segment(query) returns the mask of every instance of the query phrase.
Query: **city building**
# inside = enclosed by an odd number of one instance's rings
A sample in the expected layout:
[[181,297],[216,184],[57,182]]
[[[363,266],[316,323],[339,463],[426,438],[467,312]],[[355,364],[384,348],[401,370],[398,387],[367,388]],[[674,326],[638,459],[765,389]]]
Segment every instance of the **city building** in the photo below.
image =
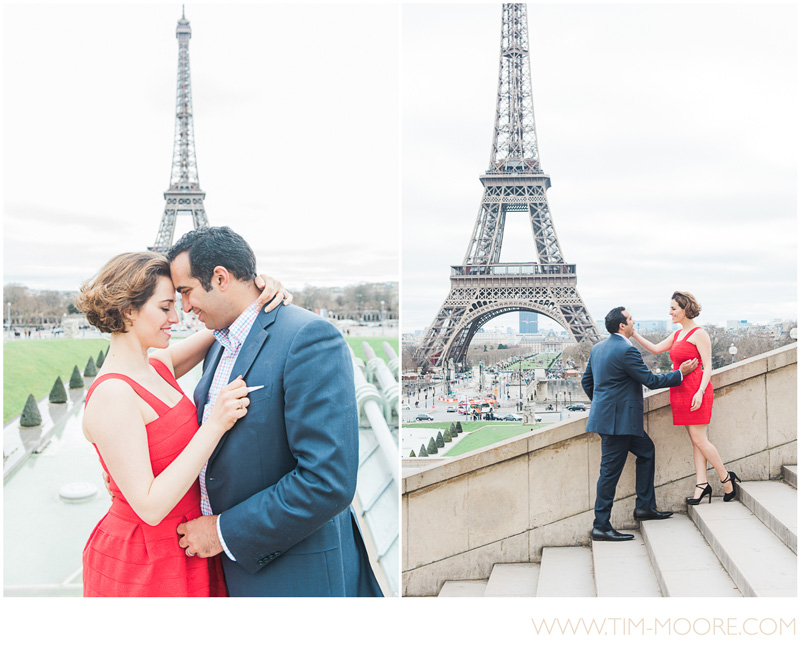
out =
[[538,314],[534,312],[519,312],[519,334],[538,334]]

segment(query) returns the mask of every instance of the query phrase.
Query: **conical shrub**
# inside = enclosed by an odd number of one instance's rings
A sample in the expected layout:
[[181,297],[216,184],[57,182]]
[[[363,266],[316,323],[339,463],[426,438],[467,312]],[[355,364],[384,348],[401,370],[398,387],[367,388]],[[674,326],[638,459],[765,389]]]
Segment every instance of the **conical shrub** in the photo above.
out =
[[428,455],[438,454],[438,449],[436,443],[436,441],[431,437],[428,444],[427,449]]
[[42,421],[36,400],[32,394],[29,394],[21,415],[20,422],[20,426],[25,427],[33,427],[41,425]]
[[73,370],[71,377],[69,381],[69,388],[74,389],[83,388],[85,385],[82,377],[77,365],[76,365]]
[[105,357],[104,352],[101,350],[99,354],[96,362],[96,366],[98,369],[102,367]]
[[409,453],[409,458],[415,458],[416,456],[414,450],[411,450],[410,455]]
[[439,449],[440,448],[444,447],[444,441],[443,436],[441,431],[437,433],[436,441],[436,445]]
[[462,426],[460,421],[456,423],[456,432],[458,433],[462,433],[463,431]]
[[448,429],[445,429],[443,435],[443,439],[444,443],[447,443],[452,442],[452,438]]
[[86,377],[95,377],[97,374],[97,368],[94,361],[92,357],[90,356],[83,374]]
[[55,404],[62,404],[67,402],[67,396],[66,389],[60,376],[58,376],[49,394],[49,402]]
[[458,433],[456,425],[453,423],[451,423],[449,433],[452,439],[453,438],[458,437]]
[[424,444],[422,444],[420,450],[419,457],[428,457],[428,454],[426,448]]

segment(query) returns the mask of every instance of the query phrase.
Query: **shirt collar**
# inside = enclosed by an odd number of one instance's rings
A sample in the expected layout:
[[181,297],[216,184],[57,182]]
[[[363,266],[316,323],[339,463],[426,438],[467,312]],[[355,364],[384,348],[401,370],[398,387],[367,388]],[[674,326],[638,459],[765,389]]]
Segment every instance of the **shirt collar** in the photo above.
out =
[[213,334],[217,341],[227,349],[237,350],[243,343],[247,337],[259,313],[260,309],[257,304],[258,298],[254,302],[249,305],[229,327],[217,330],[213,330]]

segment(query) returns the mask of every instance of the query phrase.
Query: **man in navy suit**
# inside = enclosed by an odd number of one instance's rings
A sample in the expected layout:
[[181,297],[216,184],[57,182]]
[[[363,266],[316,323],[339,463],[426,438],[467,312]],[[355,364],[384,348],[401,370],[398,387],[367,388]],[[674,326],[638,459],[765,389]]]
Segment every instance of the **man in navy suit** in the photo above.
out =
[[358,465],[358,424],[352,360],[347,344],[332,323],[294,305],[280,305],[266,314],[254,303],[261,290],[255,286],[256,262],[254,253],[241,236],[226,227],[194,230],[183,236],[168,252],[173,281],[182,297],[184,311],[193,311],[217,338],[205,358],[202,377],[194,393],[200,423],[212,409],[219,389],[240,375],[251,388],[247,412],[221,440],[200,476],[203,516],[179,526],[180,544],[188,553],[208,557],[221,553],[228,592],[230,596],[381,596],[352,508]]
[[633,535],[621,533],[613,529],[609,521],[617,484],[629,451],[636,456],[636,487],[637,497],[634,512],[635,520],[662,519],[672,516],[672,512],[657,510],[654,489],[655,447],[643,427],[643,403],[642,384],[651,389],[680,385],[684,375],[694,370],[698,364],[697,359],[684,362],[678,370],[662,375],[655,375],[646,367],[639,352],[629,340],[634,330],[634,321],[624,307],[617,307],[609,312],[605,319],[606,328],[611,336],[593,347],[581,384],[592,403],[585,431],[598,433],[602,441],[602,454],[600,472],[597,487],[592,539],[600,541],[623,541],[633,539]]

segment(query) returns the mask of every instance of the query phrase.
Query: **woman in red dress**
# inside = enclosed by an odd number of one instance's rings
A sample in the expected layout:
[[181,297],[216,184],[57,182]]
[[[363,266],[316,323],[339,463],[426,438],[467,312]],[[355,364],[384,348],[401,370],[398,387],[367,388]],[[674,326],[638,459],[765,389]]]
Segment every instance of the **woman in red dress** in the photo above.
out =
[[[178,543],[177,525],[201,515],[198,476],[223,434],[248,412],[248,389],[240,377],[222,389],[209,419],[199,428],[194,405],[175,380],[201,362],[214,339],[210,331],[199,332],[168,348],[171,326],[178,322],[169,265],[161,254],[147,253],[125,253],[110,260],[93,279],[83,285],[77,304],[92,325],[111,335],[108,356],[87,394],[83,422],[84,435],[95,446],[107,475],[113,504],[90,536],[83,553],[84,596],[226,596],[219,556],[208,559],[186,554]],[[275,294],[271,281],[261,298]]]
[[635,331],[633,337],[644,348],[655,355],[669,350],[674,369],[678,369],[681,363],[689,359],[700,358],[702,367],[686,376],[680,386],[670,388],[670,400],[673,416],[673,425],[685,425],[692,443],[694,463],[696,474],[696,488],[693,497],[687,497],[686,502],[695,506],[707,495],[710,504],[712,491],[707,478],[707,463],[711,464],[719,475],[724,491],[723,500],[727,502],[736,497],[736,483],[739,479],[734,472],[727,472],[717,449],[708,439],[707,430],[711,417],[713,401],[713,388],[710,381],[711,371],[711,341],[705,330],[695,324],[694,319],[700,314],[701,306],[689,292],[674,292],[670,304],[670,315],[673,323],[682,327],[658,344],[653,344]]

